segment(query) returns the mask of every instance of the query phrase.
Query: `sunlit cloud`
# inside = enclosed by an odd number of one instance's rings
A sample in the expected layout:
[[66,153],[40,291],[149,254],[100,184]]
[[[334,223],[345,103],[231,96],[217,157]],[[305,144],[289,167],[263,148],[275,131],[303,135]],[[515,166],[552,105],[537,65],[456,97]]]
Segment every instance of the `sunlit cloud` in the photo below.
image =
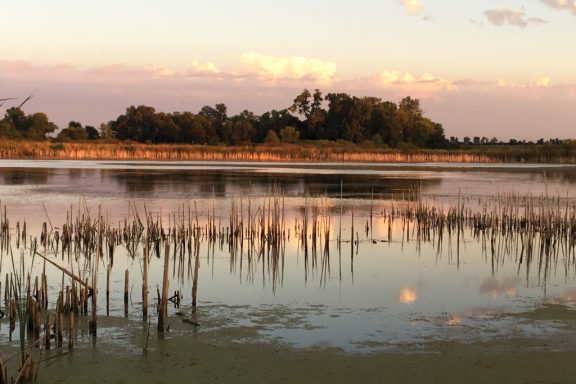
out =
[[157,77],[170,77],[175,75],[177,73],[176,72],[166,67],[159,67],[154,69],[154,75]]
[[397,295],[397,301],[402,304],[410,304],[414,303],[417,299],[418,295],[416,290],[408,287],[403,287],[399,292]]
[[241,54],[241,62],[263,79],[272,80],[292,79],[298,80],[309,79],[319,83],[329,85],[333,83],[336,70],[336,64],[332,62],[327,62],[312,58],[307,58],[298,56],[284,57],[278,57],[251,52]]
[[485,11],[484,13],[488,21],[492,24],[496,26],[501,26],[508,25],[520,28],[525,28],[530,25],[546,24],[545,20],[538,18],[527,18],[526,14],[524,9],[519,9],[513,10],[501,7],[502,8],[493,9]]
[[399,0],[400,3],[403,7],[406,13],[410,15],[416,15],[420,13],[423,9],[423,5],[421,1],[419,0]]
[[571,12],[575,17],[576,15],[576,1],[572,0],[542,0],[543,3],[551,7],[559,10],[563,10]]
[[415,96],[420,97],[425,96],[429,96],[440,91],[453,91],[457,89],[457,85],[453,82],[442,78],[436,77],[427,72],[420,74],[414,74],[407,72],[402,72],[395,70],[383,69],[376,79],[377,84],[382,87],[389,88],[395,88],[405,92],[409,92]]
[[215,64],[211,62],[201,63],[196,60],[192,61],[191,70],[194,73],[204,73],[217,74],[221,72],[221,71]]

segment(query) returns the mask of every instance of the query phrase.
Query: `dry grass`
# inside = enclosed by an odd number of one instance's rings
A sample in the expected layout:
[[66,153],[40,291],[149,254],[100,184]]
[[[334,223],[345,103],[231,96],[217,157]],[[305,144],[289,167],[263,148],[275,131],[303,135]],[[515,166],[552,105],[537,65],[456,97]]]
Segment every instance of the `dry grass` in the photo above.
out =
[[241,146],[216,146],[185,144],[144,144],[132,142],[104,142],[100,141],[88,142],[69,142],[65,143],[1,140],[0,145],[0,159],[50,159],[73,160],[140,160],[193,161],[259,161],[282,162],[298,161],[307,162],[373,162],[396,163],[402,162],[415,163],[433,162],[494,163],[523,163],[521,162],[576,164],[576,145],[571,142],[565,145],[512,145],[478,146],[455,150],[435,149],[388,149],[364,147],[346,142],[311,141],[294,144],[264,144]]
[[305,143],[297,145],[273,145],[239,146],[235,147],[194,145],[122,143],[118,142],[106,143],[97,142],[91,143],[63,143],[12,141],[5,140],[0,143],[0,158],[7,159],[58,159],[81,160],[144,160],[246,161],[308,161],[331,162],[475,162],[484,163],[502,161],[486,155],[439,150],[400,151],[396,150],[366,149],[350,145],[334,143],[329,145]]

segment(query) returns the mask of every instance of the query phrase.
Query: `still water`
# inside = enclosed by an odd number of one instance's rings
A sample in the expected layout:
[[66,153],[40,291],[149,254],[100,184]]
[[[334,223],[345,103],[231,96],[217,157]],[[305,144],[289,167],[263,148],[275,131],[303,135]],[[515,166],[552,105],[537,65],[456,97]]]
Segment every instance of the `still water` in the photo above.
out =
[[[272,268],[266,256],[248,259],[249,246],[233,250],[225,244],[202,243],[199,250],[198,311],[202,316],[227,319],[218,326],[248,326],[258,330],[261,336],[302,347],[333,346],[352,351],[400,348],[428,340],[456,339],[470,341],[488,338],[559,332],[554,322],[525,323],[510,314],[529,310],[547,301],[573,305],[576,298],[575,270],[567,255],[558,257],[546,272],[519,262],[517,253],[509,251],[495,260],[483,246],[480,238],[467,229],[460,238],[418,240],[400,219],[389,221],[389,212],[424,200],[441,210],[460,203],[473,208],[502,196],[556,197],[564,204],[573,204],[576,199],[576,168],[572,166],[449,164],[359,164],[174,162],[0,161],[0,202],[6,209],[11,227],[26,222],[30,236],[39,236],[43,222],[53,230],[60,230],[68,217],[86,214],[105,217],[110,226],[121,226],[124,221],[148,214],[168,225],[193,216],[203,223],[211,216],[220,228],[227,227],[233,207],[243,215],[267,208],[273,199],[282,205],[287,236],[279,266]],[[110,316],[124,317],[123,290],[125,269],[130,270],[131,282],[129,317],[141,319],[142,254],[130,254],[121,246],[116,249],[111,275]],[[327,244],[316,250],[304,250],[296,235],[305,215],[317,219],[330,234]],[[182,307],[169,312],[184,312],[191,306],[192,266],[187,260],[182,270],[171,264],[170,291],[181,291]],[[149,288],[152,302],[161,283],[162,260],[151,258]],[[47,267],[49,290],[60,290],[61,271]],[[99,292],[104,291],[108,260],[102,260],[99,276]],[[83,263],[58,260],[64,266],[82,274]],[[11,271],[7,255],[3,255],[0,277]],[[0,327],[0,338],[6,339],[7,326]],[[100,293],[99,315],[106,314]],[[35,271],[43,267],[36,260]]]

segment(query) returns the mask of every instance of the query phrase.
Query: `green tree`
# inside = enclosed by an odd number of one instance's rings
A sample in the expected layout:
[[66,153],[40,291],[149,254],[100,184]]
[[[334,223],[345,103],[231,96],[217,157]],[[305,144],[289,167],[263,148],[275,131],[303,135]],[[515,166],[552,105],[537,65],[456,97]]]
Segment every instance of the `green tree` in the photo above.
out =
[[291,126],[286,126],[280,130],[280,136],[282,140],[283,143],[294,143],[298,141],[300,133],[297,131],[295,127]]
[[114,137],[120,140],[132,140],[142,142],[157,142],[156,138],[157,130],[155,115],[156,113],[154,108],[147,106],[141,105],[137,107],[131,106],[126,109],[126,113],[118,117],[115,121],[111,122],[111,127],[114,134]]
[[257,142],[264,142],[266,136],[270,130],[273,130],[278,137],[281,129],[287,126],[292,126],[296,127],[301,124],[299,119],[291,114],[286,108],[282,110],[274,110],[264,113],[259,119],[257,127],[257,133],[255,138]]
[[279,143],[280,141],[279,137],[278,136],[274,130],[269,130],[265,137],[264,142],[267,143]]
[[295,98],[292,105],[289,109],[289,111],[298,113],[305,118],[305,120],[302,125],[302,132],[305,139],[321,139],[325,138],[324,129],[324,123],[326,119],[326,112],[322,107],[324,99],[320,90],[316,89],[313,94],[305,88],[301,94]]
[[46,114],[39,112],[28,115],[23,112],[19,107],[13,107],[6,110],[4,119],[2,121],[1,133],[7,135],[7,137],[20,138],[31,140],[44,140],[47,138],[47,134],[54,132],[57,128],[57,126],[49,120]]
[[99,130],[100,138],[105,139],[113,139],[114,137],[114,132],[112,128],[112,123],[102,123],[100,126]]
[[87,140],[88,136],[86,129],[78,122],[70,121],[67,128],[65,128],[59,132],[56,138],[59,141],[72,141]]
[[86,126],[85,128],[87,135],[88,140],[96,140],[100,138],[100,134],[97,129],[92,126]]

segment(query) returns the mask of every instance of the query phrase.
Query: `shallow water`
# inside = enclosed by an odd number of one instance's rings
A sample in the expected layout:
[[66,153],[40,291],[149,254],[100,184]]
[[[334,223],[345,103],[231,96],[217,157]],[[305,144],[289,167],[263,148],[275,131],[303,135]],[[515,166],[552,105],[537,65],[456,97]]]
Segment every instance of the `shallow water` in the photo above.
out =
[[[291,236],[282,252],[281,265],[273,267],[268,257],[249,258],[248,247],[231,252],[227,246],[201,244],[198,254],[200,259],[198,316],[230,318],[229,324],[256,328],[263,337],[301,346],[334,346],[351,351],[366,351],[434,339],[456,338],[466,340],[558,331],[554,324],[526,325],[510,319],[507,314],[523,311],[549,301],[573,304],[576,294],[574,263],[560,257],[545,275],[534,265],[519,264],[516,252],[503,253],[496,259],[482,248],[482,242],[468,230],[460,241],[454,237],[444,239],[440,247],[436,241],[420,241],[406,235],[399,220],[394,222],[389,240],[386,214],[393,207],[411,205],[418,197],[444,208],[461,200],[470,205],[506,194],[558,197],[569,203],[576,199],[576,167],[554,166],[462,164],[291,164],[175,162],[0,161],[0,200],[6,208],[12,232],[16,222],[27,223],[29,234],[38,237],[42,223],[60,230],[68,215],[102,214],[112,226],[146,211],[167,223],[195,212],[201,222],[214,214],[219,227],[227,225],[232,204],[243,211],[265,206],[276,196],[284,206],[286,227]],[[121,247],[117,248],[111,273],[110,316],[124,316],[123,293],[125,269],[131,270],[130,319],[141,319],[141,253],[131,256]],[[306,254],[294,237],[306,208],[310,211],[316,207],[327,221],[331,234],[328,248]],[[169,310],[190,315],[193,263],[187,259],[182,266],[170,264],[170,291],[179,290],[183,296],[183,308]],[[149,285],[151,303],[156,299],[156,287],[161,285],[162,260],[152,257]],[[99,277],[99,315],[106,315],[104,298],[107,260],[102,260]],[[47,266],[49,290],[60,290],[61,272]],[[80,262],[71,264],[58,260],[81,275],[85,265]],[[12,271],[4,253],[0,277]],[[0,340],[6,340],[8,332],[5,319],[1,321]],[[350,244],[352,223],[358,244]],[[24,264],[29,267],[33,260],[23,251]],[[41,272],[42,265],[35,259],[34,272]],[[345,242],[336,241],[339,232]]]

